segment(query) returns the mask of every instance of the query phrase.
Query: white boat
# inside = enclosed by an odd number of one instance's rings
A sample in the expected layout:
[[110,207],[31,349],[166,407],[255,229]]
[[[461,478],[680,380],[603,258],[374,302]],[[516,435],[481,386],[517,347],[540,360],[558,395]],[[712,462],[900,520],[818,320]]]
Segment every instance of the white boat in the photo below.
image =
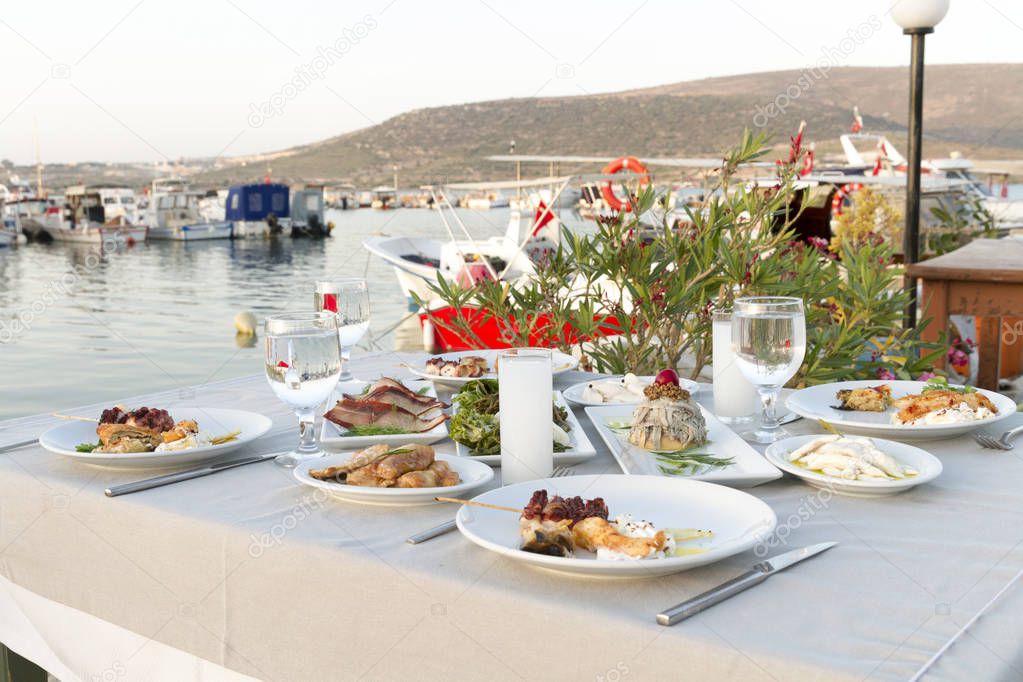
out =
[[397,191],[394,187],[384,186],[378,186],[372,190],[372,199],[369,207],[376,209],[391,209],[398,207],[398,200]]
[[[485,279],[506,281],[512,283],[535,274],[534,261],[558,247],[560,240],[560,222],[546,207],[531,220],[522,222],[522,213],[513,209],[504,235],[481,240],[473,239],[441,192],[435,207],[449,233],[450,240],[443,240],[421,237],[381,236],[368,238],[363,243],[367,250],[391,264],[412,310],[417,310],[416,297],[430,305],[439,299],[431,288],[441,277],[459,286],[467,287]],[[489,183],[449,186],[453,189],[502,187],[507,186],[534,186],[535,180],[519,183]],[[456,238],[445,214],[445,206],[453,219],[461,228],[466,238]],[[571,178],[554,179],[566,185]],[[544,184],[551,184],[551,179],[544,179]]]
[[[973,175],[975,166],[973,162],[961,157],[954,156],[944,159],[929,159],[921,161],[921,170],[923,175],[961,182],[966,188],[968,194],[979,199],[981,204],[993,217],[996,229],[1002,231],[1023,228],[1023,200],[996,196],[987,186]],[[874,176],[906,175],[907,161],[884,135],[860,132],[841,135],[840,141],[849,166],[860,169],[865,175]]]
[[477,210],[486,210],[494,208],[500,208],[509,207],[509,198],[498,191],[471,193],[463,196],[459,203],[462,207]]
[[46,231],[57,241],[109,244],[114,243],[125,243],[129,245],[147,240],[148,227],[139,222],[134,192],[130,188],[105,186],[80,186],[67,187],[62,208],[47,212],[44,224]]
[[183,182],[171,185],[166,181],[154,181],[152,191],[148,219],[150,225],[149,238],[157,240],[192,241],[220,239],[231,239],[233,230],[231,223],[225,220],[213,221],[204,220],[199,203],[206,195],[201,192],[189,190]]

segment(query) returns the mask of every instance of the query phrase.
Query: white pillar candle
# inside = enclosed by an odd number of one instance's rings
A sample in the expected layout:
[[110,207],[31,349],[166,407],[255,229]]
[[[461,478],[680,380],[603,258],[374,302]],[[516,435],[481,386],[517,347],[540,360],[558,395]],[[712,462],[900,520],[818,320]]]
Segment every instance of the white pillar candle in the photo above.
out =
[[552,424],[553,396],[551,354],[547,349],[512,349],[500,356],[498,366],[502,480],[505,485],[549,477],[553,471],[553,437]]
[[731,340],[732,328],[730,311],[716,311],[713,315],[712,357],[714,413],[724,423],[737,423],[751,420],[757,411],[758,403],[757,388],[747,380],[738,367]]

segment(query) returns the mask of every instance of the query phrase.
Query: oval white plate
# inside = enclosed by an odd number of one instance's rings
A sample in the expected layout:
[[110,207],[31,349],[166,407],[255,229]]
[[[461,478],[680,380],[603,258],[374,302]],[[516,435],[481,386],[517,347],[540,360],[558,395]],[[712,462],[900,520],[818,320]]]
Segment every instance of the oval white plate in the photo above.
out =
[[[582,395],[585,388],[590,383],[618,380],[622,379],[624,375],[613,375],[575,384],[563,391],[565,398],[576,405],[589,407],[593,406],[638,404],[644,401],[644,397],[638,395],[634,399],[625,401],[603,402],[591,401],[583,399]],[[680,388],[687,390],[690,394],[696,394],[699,390],[699,384],[693,380],[679,378]],[[647,384],[653,383],[655,376],[638,376],[640,380]]]
[[[321,425],[320,440],[321,447],[334,451],[342,450],[349,451],[362,449],[378,443],[386,443],[399,439],[406,443],[431,444],[444,439],[449,435],[446,421],[428,431],[415,433],[366,436],[346,436],[347,431],[344,427],[324,418]],[[329,411],[345,393],[356,395],[373,382],[355,381],[340,384],[326,405]],[[436,389],[431,382],[420,380],[408,380],[403,382],[410,389],[417,392],[423,388],[428,389],[422,394],[437,399]]]
[[788,396],[785,404],[789,410],[809,419],[822,419],[833,424],[840,432],[906,440],[932,440],[956,437],[990,425],[1016,413],[1016,403],[1006,396],[983,389],[976,389],[991,400],[998,410],[998,414],[983,420],[963,423],[934,425],[897,425],[891,423],[892,415],[898,410],[891,408],[885,413],[837,410],[833,406],[839,403],[836,396],[838,390],[862,388],[886,384],[891,387],[893,399],[920,393],[925,386],[925,382],[901,381],[860,380],[822,384],[797,391]]
[[599,560],[590,552],[579,552],[572,558],[545,556],[520,550],[519,515],[509,512],[464,505],[456,515],[457,527],[471,542],[513,560],[572,575],[593,577],[642,578],[671,574],[714,562],[747,550],[767,537],[776,526],[776,516],[768,505],[749,494],[719,485],[683,479],[647,476],[605,475],[588,475],[544,479],[491,490],[473,499],[483,503],[519,508],[526,504],[535,490],[546,489],[550,495],[600,497],[606,501],[611,517],[629,512],[635,518],[651,521],[659,529],[687,527],[713,530],[714,536],[700,542],[685,542],[684,547],[704,547],[707,551],[686,556],[636,561]]
[[[425,371],[425,361],[421,364],[405,366],[411,373],[439,384],[457,387],[475,379],[484,378],[495,379],[497,375],[493,368],[496,360],[504,349],[481,349],[477,350],[454,352],[431,356],[450,361],[456,361],[463,357],[470,356],[476,356],[485,358],[491,371],[480,377],[471,378],[463,377],[448,377],[430,374]],[[555,376],[576,368],[578,364],[578,359],[556,350],[552,350],[552,374]]]
[[487,484],[493,479],[494,473],[492,469],[483,463],[451,455],[436,453],[435,459],[448,462],[451,469],[458,473],[462,481],[456,486],[424,488],[383,488],[352,486],[332,481],[321,481],[310,476],[308,472],[312,469],[317,469],[347,461],[353,453],[348,452],[323,457],[300,463],[293,471],[296,480],[305,485],[324,490],[337,498],[350,502],[365,504],[387,506],[414,506],[436,504],[435,496],[459,497],[464,493]]
[[76,451],[75,447],[80,443],[97,443],[96,423],[75,420],[56,426],[43,433],[39,440],[41,446],[55,453],[92,465],[130,469],[147,469],[171,467],[202,462],[220,457],[252,441],[268,432],[272,425],[272,420],[266,416],[251,412],[233,409],[194,407],[176,407],[168,411],[175,420],[194,419],[202,430],[216,436],[238,430],[242,431],[236,440],[220,445],[203,446],[175,452],[157,452],[114,454],[93,452],[85,453]]
[[788,455],[801,446],[822,436],[818,435],[793,436],[771,444],[765,451],[766,458],[777,467],[803,480],[812,486],[839,494],[861,497],[878,497],[896,494],[933,480],[942,472],[943,466],[937,458],[925,450],[911,445],[878,438],[872,439],[877,448],[893,457],[902,464],[918,470],[917,476],[900,480],[845,480],[801,467],[788,460]]

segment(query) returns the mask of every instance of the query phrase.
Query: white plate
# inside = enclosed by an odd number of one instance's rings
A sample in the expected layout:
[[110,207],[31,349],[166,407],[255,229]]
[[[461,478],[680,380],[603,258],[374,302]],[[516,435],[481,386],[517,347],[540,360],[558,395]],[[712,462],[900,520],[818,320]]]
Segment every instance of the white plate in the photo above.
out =
[[[751,487],[780,478],[782,473],[747,442],[707,410],[701,406],[708,430],[708,443],[695,450],[718,457],[731,457],[735,461],[727,467],[709,469],[683,478],[712,482],[735,487]],[[665,474],[660,470],[655,454],[628,442],[627,434],[614,432],[608,425],[609,421],[631,422],[634,405],[609,405],[585,408],[586,413],[625,474],[679,477]]]
[[[331,450],[353,450],[362,449],[378,443],[385,443],[400,440],[404,443],[431,444],[448,437],[447,422],[445,422],[428,431],[418,433],[366,436],[345,436],[347,429],[324,418],[321,428],[320,445]],[[374,382],[357,381],[340,384],[328,404],[328,410],[333,407],[343,394],[357,395]],[[402,382],[406,387],[415,392],[426,389],[423,395],[436,398],[437,394],[432,382],[416,380]]]
[[317,469],[347,461],[353,452],[335,454],[302,462],[293,471],[295,478],[302,484],[321,489],[342,500],[364,504],[386,506],[418,506],[438,503],[433,499],[437,496],[459,497],[468,491],[478,488],[488,483],[493,479],[494,473],[491,468],[482,463],[453,456],[437,453],[435,459],[448,462],[450,468],[459,474],[462,482],[455,486],[424,488],[383,488],[352,486],[332,481],[321,481],[310,476],[308,472],[312,469]]
[[684,542],[682,547],[703,547],[706,552],[684,556],[634,561],[599,560],[590,552],[578,552],[571,558],[545,556],[520,550],[519,517],[515,513],[465,505],[456,514],[456,523],[463,535],[476,544],[510,559],[573,575],[598,577],[641,578],[671,574],[714,562],[747,550],[766,538],[776,526],[776,515],[768,505],[747,493],[714,484],[675,478],[613,475],[605,474],[544,479],[507,486],[486,492],[473,499],[482,503],[519,508],[526,504],[535,490],[546,489],[550,495],[602,497],[608,506],[610,517],[626,513],[651,522],[659,529],[688,527],[714,531],[714,536],[697,542]]
[[[553,453],[553,461],[556,466],[564,466],[588,460],[596,455],[596,451],[583,429],[570,406],[568,405],[560,391],[554,391],[553,399],[555,404],[565,408],[567,412],[567,419],[572,428],[568,434],[572,441],[572,448],[566,451]],[[474,456],[468,447],[455,441],[457,455],[464,457],[469,457],[493,467],[501,466],[501,454]],[[457,413],[458,407],[457,402],[452,400],[452,416]]]
[[983,389],[976,389],[991,400],[998,410],[998,414],[988,419],[965,423],[933,425],[897,425],[891,423],[892,415],[897,411],[894,407],[883,413],[839,410],[832,407],[839,403],[835,395],[839,390],[862,388],[885,384],[890,385],[893,399],[920,393],[925,386],[925,382],[900,381],[860,380],[823,384],[796,391],[787,398],[786,405],[788,409],[808,419],[824,419],[841,432],[905,440],[932,440],[950,438],[966,434],[979,428],[986,427],[1016,413],[1016,403],[1006,396]]
[[[564,395],[567,400],[577,405],[584,406],[629,405],[639,404],[645,399],[641,396],[636,396],[634,400],[612,402],[614,403],[596,402],[583,399],[582,394],[588,384],[593,383],[623,379],[623,375],[613,375],[575,384],[563,391]],[[679,378],[680,388],[687,390],[691,395],[697,393],[699,389],[699,384],[693,380]],[[655,376],[641,376],[637,378],[646,384],[653,383]]]
[[[464,351],[447,353],[434,356],[449,361],[458,361],[461,357],[473,356],[484,357],[491,371],[481,377],[470,378],[458,377],[445,377],[429,374],[425,370],[425,360],[422,364],[405,366],[412,373],[420,377],[439,384],[459,388],[467,382],[480,378],[496,378],[497,374],[493,370],[495,362],[504,349],[479,349],[481,350]],[[552,356],[552,372],[555,376],[576,368],[578,364],[578,359],[556,350],[551,350]]]
[[812,486],[839,494],[861,497],[878,497],[896,494],[930,481],[937,477],[943,469],[941,462],[930,453],[915,446],[878,438],[872,439],[878,449],[894,457],[897,461],[918,471],[918,475],[911,478],[899,480],[846,480],[803,468],[789,461],[787,455],[802,446],[822,436],[818,434],[791,437],[771,444],[764,453],[767,459],[782,470],[802,479]]
[[52,428],[40,436],[40,445],[48,450],[88,464],[129,469],[147,469],[171,467],[202,462],[220,457],[256,439],[271,429],[272,421],[268,417],[252,412],[231,409],[196,407],[176,407],[168,411],[175,420],[194,419],[202,430],[215,436],[238,430],[242,431],[236,440],[220,445],[203,446],[175,452],[158,452],[113,454],[93,452],[89,453],[77,452],[74,447],[82,443],[97,443],[96,423],[75,420]]

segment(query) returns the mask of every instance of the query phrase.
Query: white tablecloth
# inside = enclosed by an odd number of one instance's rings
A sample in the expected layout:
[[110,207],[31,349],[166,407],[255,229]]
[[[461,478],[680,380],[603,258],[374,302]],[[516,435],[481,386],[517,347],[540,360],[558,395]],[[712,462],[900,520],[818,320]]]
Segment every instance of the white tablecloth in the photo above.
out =
[[[340,503],[294,483],[290,472],[266,463],[112,500],[103,496],[104,487],[139,478],[131,473],[87,467],[33,447],[0,454],[0,576],[0,638],[13,649],[48,666],[42,647],[81,679],[161,679],[150,672],[177,664],[189,672],[174,679],[215,679],[232,671],[267,680],[370,679],[677,679],[908,679],[1023,568],[1023,459],[1018,454],[982,450],[966,437],[926,445],[944,462],[944,473],[935,482],[894,498],[870,500],[826,495],[788,477],[750,490],[775,508],[782,537],[772,552],[833,539],[841,546],[671,629],[655,625],[653,614],[747,569],[756,559],[752,552],[676,576],[627,582],[575,579],[525,567],[465,542],[456,532],[414,547],[404,538],[452,517],[451,507],[385,508]],[[1023,675],[1023,589],[1012,587],[932,666],[927,679],[1020,679]],[[130,401],[171,408],[186,404],[248,408],[274,417],[275,431],[246,450],[250,454],[289,447],[298,438],[293,418],[273,396],[260,376]],[[388,353],[359,361],[357,376],[405,375],[399,364],[412,358]],[[28,418],[0,423],[0,444],[37,434],[52,418]],[[586,419],[584,425],[601,454],[574,469],[576,473],[619,473]],[[122,640],[133,632],[142,644],[133,653]],[[802,434],[816,429],[804,420],[788,428]],[[559,378],[560,387],[586,377],[575,374]],[[70,637],[96,646],[69,646]],[[709,386],[697,398],[709,405]],[[999,426],[1018,424],[1018,415]]]

